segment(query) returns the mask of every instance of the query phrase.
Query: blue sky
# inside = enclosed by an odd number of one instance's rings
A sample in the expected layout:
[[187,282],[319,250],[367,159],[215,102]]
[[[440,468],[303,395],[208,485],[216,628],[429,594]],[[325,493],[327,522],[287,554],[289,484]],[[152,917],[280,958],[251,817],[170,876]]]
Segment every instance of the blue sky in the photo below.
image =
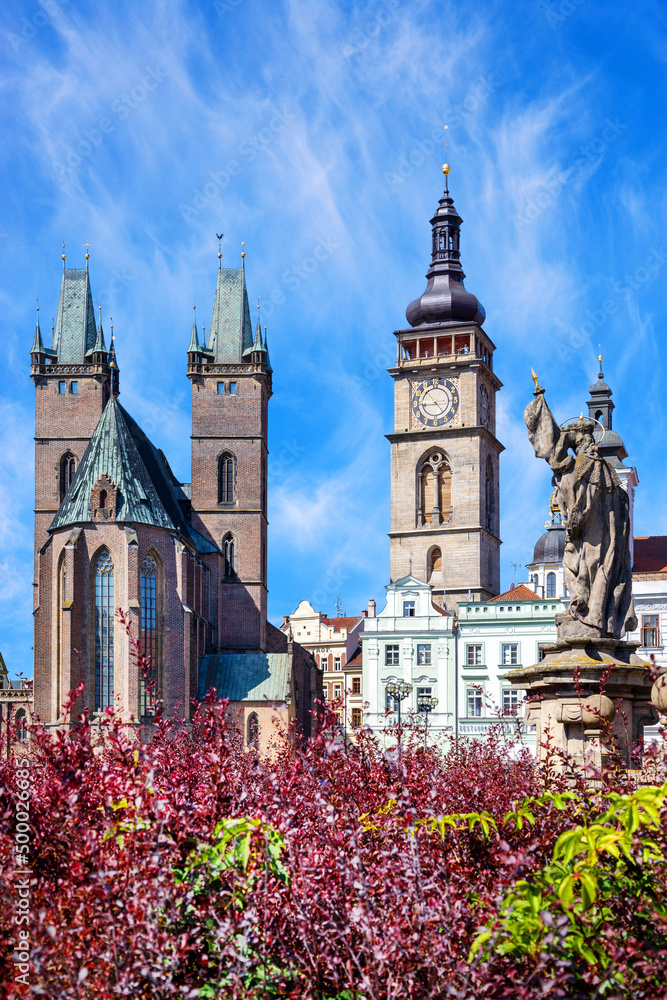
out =
[[467,285],[484,303],[500,379],[498,436],[507,448],[501,459],[502,584],[521,579],[547,514],[549,470],[531,454],[522,420],[535,366],[555,413],[564,419],[580,411],[597,371],[598,343],[616,405],[615,424],[639,473],[635,533],[667,533],[663,447],[665,363],[665,8],[648,0],[640,4],[578,0],[463,3],[395,0],[355,4],[324,0],[109,3],[15,0],[0,12],[2,131],[0,240],[2,335],[0,526],[0,646],[12,674],[31,671],[33,385],[28,376],[36,297],[46,330],[57,306],[63,240],[70,266],[83,266],[84,242],[90,240],[92,296],[115,326],[123,403],[168,456],[177,474],[189,480],[189,385],[185,373],[193,303],[208,328],[214,292],[218,232],[225,232],[224,265],[237,266],[244,239],[250,300],[262,295],[275,374],[270,413],[269,615],[276,621],[305,597],[331,615],[339,591],[346,614],[354,614],[388,584],[389,446],[383,435],[392,430],[392,382],[385,370],[395,356],[393,330],[405,325],[404,307],[425,288],[431,217],[442,190],[442,124],[449,122],[450,186],[462,218],[462,256]]

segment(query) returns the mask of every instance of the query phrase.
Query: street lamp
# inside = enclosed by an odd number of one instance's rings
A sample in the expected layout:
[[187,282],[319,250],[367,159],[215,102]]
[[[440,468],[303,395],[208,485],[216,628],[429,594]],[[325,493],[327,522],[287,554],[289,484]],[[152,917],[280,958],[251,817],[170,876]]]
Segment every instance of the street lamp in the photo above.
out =
[[417,709],[425,714],[425,731],[424,748],[426,748],[427,737],[428,717],[429,713],[437,707],[438,703],[438,698],[426,694],[422,694],[417,696]]
[[412,685],[403,681],[401,682],[389,682],[386,686],[386,693],[390,695],[398,706],[398,723],[399,729],[401,722],[401,702],[410,695],[413,689]]

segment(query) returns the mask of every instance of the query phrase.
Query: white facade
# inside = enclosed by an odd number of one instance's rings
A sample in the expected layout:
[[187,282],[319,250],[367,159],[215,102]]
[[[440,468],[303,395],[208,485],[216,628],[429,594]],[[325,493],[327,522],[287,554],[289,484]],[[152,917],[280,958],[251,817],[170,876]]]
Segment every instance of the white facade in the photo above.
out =
[[417,712],[417,697],[422,693],[438,698],[438,706],[428,716],[428,730],[435,735],[445,733],[454,735],[456,723],[456,651],[453,630],[454,619],[433,604],[431,587],[410,575],[387,587],[387,605],[375,618],[367,617],[362,635],[363,689],[366,703],[364,721],[374,732],[379,732],[398,721],[393,700],[387,698],[386,685],[390,682],[406,682],[412,686],[412,692],[401,705],[401,719],[407,721],[409,714]]
[[523,724],[522,692],[515,690],[502,676],[509,671],[537,663],[541,658],[539,645],[556,641],[555,614],[565,611],[566,605],[562,600],[547,600],[539,598],[522,584],[498,598],[487,602],[464,602],[460,604],[457,644],[458,678],[458,730],[460,735],[473,737],[486,734],[492,726],[497,726],[502,722],[506,733],[511,737],[517,732],[516,719],[521,721],[522,740],[532,749],[535,745],[534,731],[528,732]]

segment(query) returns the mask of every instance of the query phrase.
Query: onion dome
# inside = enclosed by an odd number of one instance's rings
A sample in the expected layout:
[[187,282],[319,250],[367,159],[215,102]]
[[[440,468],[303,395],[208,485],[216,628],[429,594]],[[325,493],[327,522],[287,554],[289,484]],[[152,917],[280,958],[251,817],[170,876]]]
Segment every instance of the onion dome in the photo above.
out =
[[432,253],[431,264],[427,273],[428,283],[425,292],[407,306],[406,317],[411,326],[439,326],[448,324],[473,323],[482,326],[486,315],[484,308],[475,295],[465,289],[463,282],[465,276],[460,263],[460,227],[462,220],[456,210],[448,189],[449,167],[446,163],[442,170],[445,175],[445,190],[435,214],[431,220],[432,230]]
[[533,563],[562,563],[564,555],[566,539],[566,528],[560,523],[554,523],[547,530],[537,541],[534,548]]

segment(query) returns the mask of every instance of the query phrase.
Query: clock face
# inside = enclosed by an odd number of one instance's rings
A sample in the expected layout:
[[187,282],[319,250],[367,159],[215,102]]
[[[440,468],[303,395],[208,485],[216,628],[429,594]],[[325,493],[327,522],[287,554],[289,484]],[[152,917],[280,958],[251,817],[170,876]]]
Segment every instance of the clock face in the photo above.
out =
[[489,401],[489,394],[486,385],[482,384],[480,390],[480,416],[482,425],[488,427],[490,410]]
[[457,385],[449,379],[442,377],[433,377],[413,384],[412,412],[418,423],[426,427],[437,427],[446,425],[452,420],[458,411],[459,405],[459,394]]

